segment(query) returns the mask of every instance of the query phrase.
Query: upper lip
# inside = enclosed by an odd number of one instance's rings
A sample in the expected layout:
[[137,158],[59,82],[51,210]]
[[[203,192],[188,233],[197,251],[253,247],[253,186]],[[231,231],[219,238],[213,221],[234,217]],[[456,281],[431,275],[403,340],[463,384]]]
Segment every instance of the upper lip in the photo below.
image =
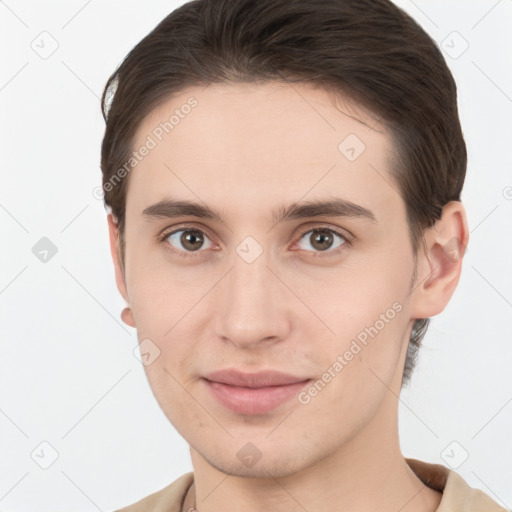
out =
[[272,370],[266,370],[253,373],[241,372],[234,369],[224,369],[208,374],[205,378],[210,381],[236,386],[253,388],[257,388],[270,386],[287,385],[305,381],[310,379],[296,376]]

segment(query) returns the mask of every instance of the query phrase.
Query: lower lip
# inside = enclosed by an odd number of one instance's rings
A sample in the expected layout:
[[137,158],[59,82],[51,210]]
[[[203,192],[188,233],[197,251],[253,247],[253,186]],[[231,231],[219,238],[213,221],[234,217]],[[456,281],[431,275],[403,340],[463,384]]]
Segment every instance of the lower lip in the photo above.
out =
[[309,380],[287,385],[273,386],[258,388],[239,387],[211,381],[203,379],[207,386],[219,402],[229,409],[239,414],[247,414],[251,415],[262,414],[269,412],[298,394],[302,388],[308,384]]

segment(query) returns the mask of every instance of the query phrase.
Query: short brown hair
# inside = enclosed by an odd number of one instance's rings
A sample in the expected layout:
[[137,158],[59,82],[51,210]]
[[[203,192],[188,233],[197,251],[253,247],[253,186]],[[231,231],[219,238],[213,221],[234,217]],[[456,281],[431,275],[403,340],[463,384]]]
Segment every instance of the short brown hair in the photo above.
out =
[[[342,93],[376,115],[392,136],[395,157],[393,176],[406,206],[411,241],[415,257],[424,230],[440,218],[444,204],[459,199],[466,173],[467,153],[458,115],[456,84],[437,45],[423,29],[402,10],[388,0],[193,0],[174,10],[134,47],[107,81],[102,98],[102,110],[106,125],[101,151],[101,162],[105,205],[110,207],[119,227],[121,262],[124,258],[124,224],[128,176],[114,186],[106,187],[112,178],[129,160],[135,134],[144,117],[169,96],[192,86],[234,82],[260,83],[273,80],[314,83],[333,93]],[[412,329],[402,383],[407,383],[414,367],[420,343],[428,326],[429,318],[416,320]]]

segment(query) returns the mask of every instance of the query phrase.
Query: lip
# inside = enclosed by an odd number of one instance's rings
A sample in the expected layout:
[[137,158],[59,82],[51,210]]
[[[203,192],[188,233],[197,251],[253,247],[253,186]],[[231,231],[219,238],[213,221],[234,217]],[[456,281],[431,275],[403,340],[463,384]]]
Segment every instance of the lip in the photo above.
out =
[[229,369],[213,372],[202,379],[212,394],[222,405],[239,414],[263,414],[269,412],[298,394],[299,392],[311,379],[295,376],[272,370],[267,370],[254,373],[247,373]]
[[296,376],[273,370],[264,370],[252,373],[244,372],[234,369],[223,369],[211,373],[205,376],[207,380],[234,386],[254,388],[258,388],[272,386],[280,386],[298,383],[309,379],[308,378]]

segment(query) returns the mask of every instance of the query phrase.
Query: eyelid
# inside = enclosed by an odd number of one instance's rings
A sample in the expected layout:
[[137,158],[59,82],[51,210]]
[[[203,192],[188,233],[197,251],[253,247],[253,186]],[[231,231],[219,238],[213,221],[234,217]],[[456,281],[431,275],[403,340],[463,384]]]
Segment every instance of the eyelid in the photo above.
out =
[[202,225],[200,226],[196,226],[190,222],[183,222],[185,223],[175,225],[169,228],[163,229],[157,236],[157,240],[163,241],[171,235],[178,231],[184,230],[185,231],[198,231],[202,233],[207,235],[210,239],[215,238],[210,232],[208,228]]
[[[298,237],[296,241],[300,240],[305,234],[315,231],[324,229],[335,233],[342,237],[348,243],[352,243],[354,239],[354,235],[347,230],[343,228],[337,226],[333,226],[327,223],[316,223],[312,222],[313,225],[306,229],[302,225],[299,231]],[[295,234],[294,237],[295,240]]]

